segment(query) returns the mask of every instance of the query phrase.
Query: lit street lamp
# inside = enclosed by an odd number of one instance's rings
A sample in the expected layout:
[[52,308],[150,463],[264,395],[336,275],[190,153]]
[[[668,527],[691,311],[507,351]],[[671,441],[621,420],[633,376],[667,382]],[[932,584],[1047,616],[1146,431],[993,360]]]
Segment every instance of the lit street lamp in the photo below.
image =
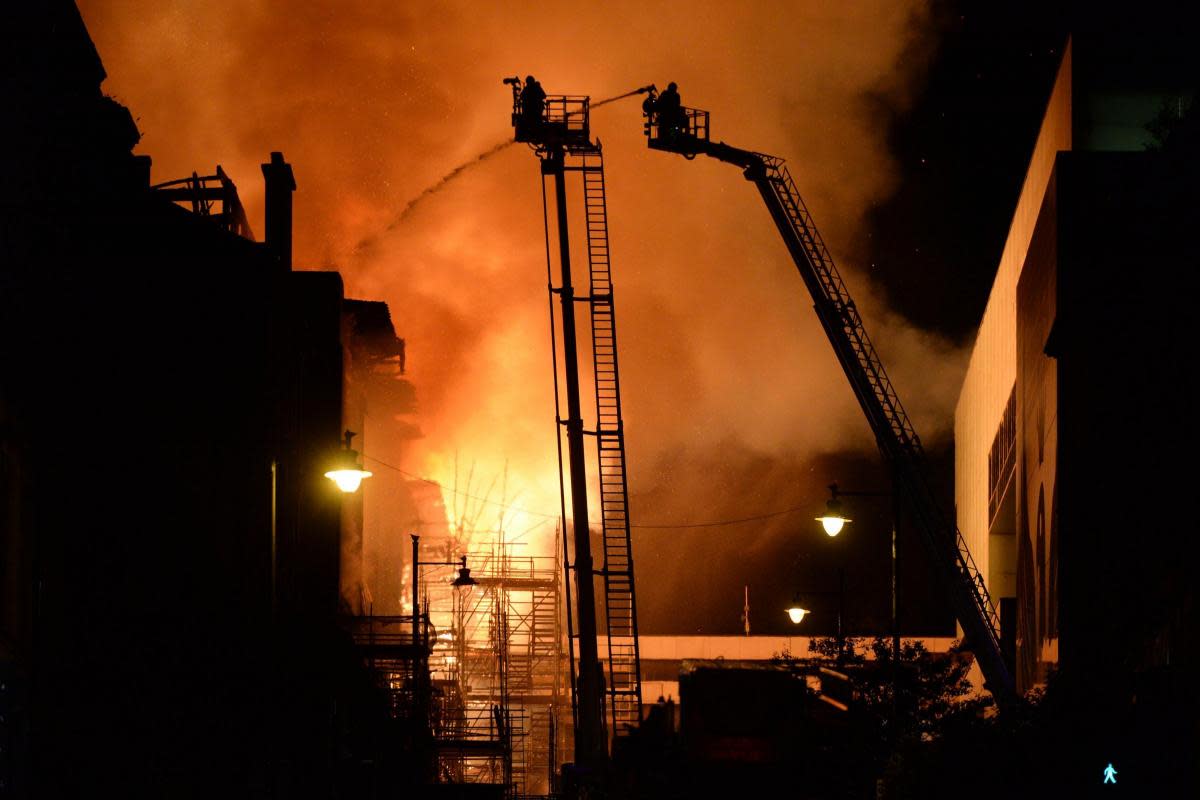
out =
[[[838,667],[842,665],[844,658],[844,647],[845,641],[843,623],[845,594],[844,589],[844,570],[839,568],[838,575],[838,592],[805,592],[806,595],[825,596],[837,596],[838,602],[836,637],[838,654],[837,659]],[[800,604],[800,592],[795,595],[792,605],[785,610],[791,622],[798,625],[812,612]]]
[[357,491],[363,479],[371,477],[373,473],[364,469],[358,458],[358,454],[351,446],[351,440],[356,434],[348,429],[344,434],[345,441],[343,449],[339,451],[336,467],[324,473],[325,477],[331,479],[343,493],[351,494]]
[[471,576],[470,571],[466,564],[467,559],[466,555],[462,555],[458,561],[419,561],[419,545],[420,537],[415,534],[410,534],[412,545],[412,591],[413,611],[412,628],[414,645],[419,640],[419,566],[458,566],[457,575],[449,584],[457,589],[478,585],[478,581]]
[[[420,561],[419,548],[420,537],[415,534],[410,534],[412,546],[412,613],[411,628],[413,645],[420,652],[420,624],[419,575],[421,566],[458,566],[457,575],[449,584],[456,589],[460,589],[477,585],[478,581],[472,577],[466,563],[466,555],[462,555],[459,561]],[[420,658],[414,658],[412,662],[412,681],[414,688],[414,698],[418,719],[425,719],[425,688],[420,668]],[[457,634],[461,642],[462,632],[458,630]],[[426,613],[428,625],[428,607]]]
[[898,620],[897,581],[897,532],[899,524],[899,496],[896,490],[897,483],[893,475],[893,492],[845,491],[840,490],[836,482],[829,485],[831,497],[827,502],[826,514],[816,518],[830,537],[836,536],[851,519],[844,516],[839,496],[859,497],[892,498],[891,553],[891,579],[890,583],[891,607],[893,709],[895,714],[896,693],[898,689],[898,675],[900,656],[900,638]]
[[800,624],[806,615],[810,613],[809,610],[801,607],[796,603],[795,603],[786,610],[790,620],[794,624]]
[[853,521],[842,514],[842,505],[838,497],[838,485],[834,483],[829,486],[832,494],[831,499],[827,501],[825,514],[814,519],[820,522],[827,535],[834,537],[840,533],[845,524]]

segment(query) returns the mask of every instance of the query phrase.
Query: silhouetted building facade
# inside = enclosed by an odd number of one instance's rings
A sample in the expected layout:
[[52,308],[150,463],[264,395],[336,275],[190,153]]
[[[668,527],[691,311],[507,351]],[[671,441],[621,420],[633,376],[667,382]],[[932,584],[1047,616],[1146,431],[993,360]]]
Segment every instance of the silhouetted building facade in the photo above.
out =
[[[349,639],[339,626],[342,525],[361,524],[360,496],[343,496],[325,477],[345,429],[346,356],[354,336],[339,274],[291,271],[291,166],[276,152],[262,168],[267,185],[266,243],[254,243],[231,181],[223,174],[151,189],[149,158],[130,153],[140,136],[128,110],[101,92],[104,68],[73,3],[49,1],[4,12],[5,171],[0,172],[2,263],[0,270],[0,568],[1,797],[110,796],[327,796],[369,783],[364,764],[375,763],[383,708]],[[403,348],[387,319],[371,332],[397,355]]]
[[[348,300],[343,303],[344,379],[344,415],[350,428],[361,433],[363,442],[370,442],[371,452],[388,453],[393,459],[417,433],[402,420],[416,409],[414,385],[405,378],[405,341],[397,337],[388,306],[378,301]],[[364,501],[344,505],[342,543],[342,599],[344,611],[353,614],[400,614],[403,591],[401,567],[416,513],[404,476],[389,462],[372,461],[368,456],[366,465],[375,475],[359,489]]]

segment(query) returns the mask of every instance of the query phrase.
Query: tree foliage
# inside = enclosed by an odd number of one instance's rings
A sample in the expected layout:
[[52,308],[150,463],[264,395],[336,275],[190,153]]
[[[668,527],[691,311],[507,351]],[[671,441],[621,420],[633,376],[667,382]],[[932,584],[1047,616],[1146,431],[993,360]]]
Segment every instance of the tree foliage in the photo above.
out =
[[[790,664],[797,669],[824,667],[847,676],[852,701],[847,712],[845,734],[827,755],[826,764],[839,793],[851,797],[874,789],[874,783],[899,756],[922,744],[928,745],[969,720],[981,720],[993,704],[990,697],[978,695],[968,678],[973,658],[956,647],[947,653],[932,653],[919,641],[902,641],[899,661],[894,663],[891,640],[883,637],[846,639],[840,661],[838,641],[829,637],[810,640],[810,657],[804,660],[787,652],[777,655],[776,662]],[[823,691],[830,693],[839,679],[822,672]]]

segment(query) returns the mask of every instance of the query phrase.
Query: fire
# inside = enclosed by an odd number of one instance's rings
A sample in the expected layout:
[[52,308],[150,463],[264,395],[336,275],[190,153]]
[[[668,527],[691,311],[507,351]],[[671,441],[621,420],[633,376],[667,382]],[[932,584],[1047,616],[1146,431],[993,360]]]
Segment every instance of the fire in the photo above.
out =
[[[524,12],[472,3],[301,3],[267,0],[238,5],[83,2],[80,7],[110,76],[105,88],[132,109],[159,181],[218,161],[239,184],[251,221],[262,217],[258,164],[270,150],[283,150],[295,166],[296,268],[339,269],[349,296],[385,300],[408,347],[408,376],[418,389],[417,438],[363,451],[441,484],[447,517],[470,499],[454,492],[467,462],[481,479],[508,475],[478,511],[481,524],[538,549],[552,548],[559,497],[539,172],[525,147],[495,147],[509,137],[510,96],[499,80],[518,71],[535,73],[550,91],[609,97],[652,81],[677,80],[685,100],[719,111],[714,135],[787,156],[826,237],[841,262],[907,406],[927,439],[947,425],[963,361],[955,350],[889,315],[853,266],[864,213],[889,192],[894,176],[881,125],[862,99],[903,107],[930,29],[924,3],[882,1],[835,8],[819,1],[747,9],[712,1],[688,10],[552,2]],[[633,521],[695,522],[793,505],[814,454],[874,446],[785,253],[754,194],[719,165],[689,165],[645,151],[635,99],[595,108],[591,127],[605,147]],[[720,540],[717,559],[771,541],[791,528],[783,518]],[[662,570],[656,591],[676,590],[664,566],[696,557],[687,542],[660,538],[645,546]],[[483,154],[487,157],[447,178],[448,173]]]

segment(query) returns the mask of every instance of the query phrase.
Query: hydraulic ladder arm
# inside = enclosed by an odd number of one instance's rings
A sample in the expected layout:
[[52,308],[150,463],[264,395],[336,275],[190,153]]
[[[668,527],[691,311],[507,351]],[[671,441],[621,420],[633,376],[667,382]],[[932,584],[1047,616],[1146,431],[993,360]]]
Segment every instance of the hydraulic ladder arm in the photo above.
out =
[[1003,706],[1016,698],[1015,683],[1001,652],[999,618],[984,581],[956,524],[943,512],[930,483],[924,450],[869,338],[858,311],[782,159],[709,140],[708,111],[683,107],[674,120],[658,120],[652,97],[644,107],[647,116],[646,131],[649,147],[683,155],[690,160],[701,154],[741,167],[746,178],[755,184],[813,300],[815,310],[877,440],[882,455],[896,477],[896,491],[908,499],[927,549],[982,671],[987,688]]

